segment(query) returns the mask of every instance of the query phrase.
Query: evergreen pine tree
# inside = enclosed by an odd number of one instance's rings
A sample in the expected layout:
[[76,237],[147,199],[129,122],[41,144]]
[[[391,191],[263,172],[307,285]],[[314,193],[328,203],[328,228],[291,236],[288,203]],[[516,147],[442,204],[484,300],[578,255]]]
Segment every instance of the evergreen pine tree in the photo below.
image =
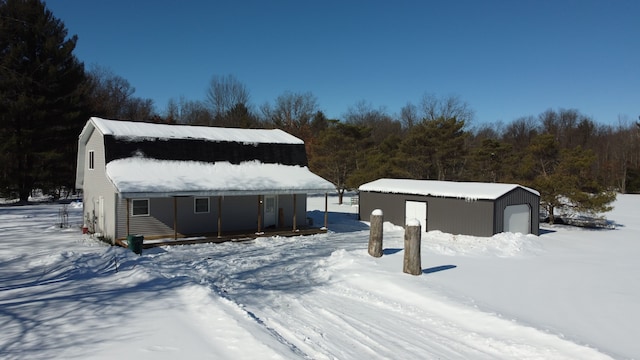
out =
[[592,216],[612,210],[610,204],[615,200],[616,196],[615,192],[608,190],[597,182],[591,173],[591,167],[595,160],[595,156],[592,151],[583,149],[579,146],[569,149],[561,149],[558,142],[552,134],[542,134],[533,139],[522,162],[522,173],[528,185],[540,192],[541,196],[541,206],[547,211],[550,224],[555,222],[555,211],[559,209],[566,213],[573,213],[586,214]]
[[82,110],[82,95],[85,76],[83,64],[72,54],[77,42],[77,35],[67,39],[67,31],[63,23],[52,14],[40,0],[0,0],[0,188],[4,192],[18,194],[21,201],[26,201],[32,189],[38,187],[48,191],[61,186],[73,189],[77,141],[77,137],[86,118]]

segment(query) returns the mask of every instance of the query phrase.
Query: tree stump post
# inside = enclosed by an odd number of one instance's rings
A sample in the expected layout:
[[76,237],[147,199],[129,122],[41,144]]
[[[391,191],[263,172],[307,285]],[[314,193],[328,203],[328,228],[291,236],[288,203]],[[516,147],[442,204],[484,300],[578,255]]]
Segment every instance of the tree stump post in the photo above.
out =
[[383,254],[383,213],[381,209],[376,209],[371,213],[370,218],[370,235],[368,247],[368,252],[370,256],[377,257],[381,257]]
[[404,253],[403,272],[413,275],[422,275],[421,260],[421,227],[420,222],[416,219],[412,219],[407,222],[405,230],[404,243]]

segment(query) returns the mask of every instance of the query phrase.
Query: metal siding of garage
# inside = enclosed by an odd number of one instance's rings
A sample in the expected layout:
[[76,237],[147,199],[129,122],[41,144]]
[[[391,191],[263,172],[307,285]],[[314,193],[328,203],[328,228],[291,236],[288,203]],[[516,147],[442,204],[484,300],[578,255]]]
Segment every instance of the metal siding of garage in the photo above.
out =
[[471,235],[476,236],[493,236],[493,202],[488,200],[475,200],[469,201],[464,199],[437,197],[429,197],[429,219],[431,226],[431,230],[439,230],[446,233]]
[[462,199],[404,194],[378,193],[374,192],[360,192],[359,199],[359,210],[360,220],[369,221],[371,212],[376,209],[383,209],[384,220],[400,226],[405,226],[405,201],[418,201],[427,202],[427,228],[422,231],[439,230],[443,232],[455,234],[465,234],[479,236],[493,236],[493,202],[485,200],[469,201]]
[[530,234],[539,235],[539,203],[540,199],[539,196],[522,188],[516,188],[496,200],[495,205],[494,216],[495,220],[494,225],[494,233],[499,233],[503,231],[504,227],[504,209],[510,205],[529,204],[531,211],[531,219],[530,221],[531,225]]
[[[404,225],[404,205],[406,195],[402,194],[396,194],[372,192],[360,192],[359,197],[359,216],[362,221],[370,221],[371,212],[376,209],[381,209],[383,212],[383,216],[384,220],[400,226]],[[424,197],[414,196],[411,199],[420,201]]]

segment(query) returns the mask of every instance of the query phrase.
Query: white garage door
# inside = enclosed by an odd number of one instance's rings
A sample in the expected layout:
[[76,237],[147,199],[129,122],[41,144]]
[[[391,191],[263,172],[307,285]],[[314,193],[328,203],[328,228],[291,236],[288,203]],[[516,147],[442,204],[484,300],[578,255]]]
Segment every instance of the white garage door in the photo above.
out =
[[530,233],[530,226],[531,212],[530,207],[526,204],[515,205],[507,206],[504,211],[504,232],[519,233],[527,234]]
[[427,226],[427,203],[418,201],[406,201],[405,206],[405,222],[404,226],[409,220],[416,219],[420,221],[421,229],[423,231],[427,231],[426,224]]

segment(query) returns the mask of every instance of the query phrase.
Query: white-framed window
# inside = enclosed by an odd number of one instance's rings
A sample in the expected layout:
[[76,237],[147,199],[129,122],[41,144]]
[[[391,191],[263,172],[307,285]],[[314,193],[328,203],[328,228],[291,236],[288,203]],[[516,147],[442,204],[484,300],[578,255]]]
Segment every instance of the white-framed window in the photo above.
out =
[[131,202],[131,216],[147,216],[150,214],[149,209],[149,199],[132,199]]
[[209,213],[210,211],[210,202],[208,197],[195,197],[194,200],[194,211],[196,214],[201,213]]
[[95,166],[95,159],[94,150],[89,150],[88,155],[88,168],[89,170],[93,170]]

